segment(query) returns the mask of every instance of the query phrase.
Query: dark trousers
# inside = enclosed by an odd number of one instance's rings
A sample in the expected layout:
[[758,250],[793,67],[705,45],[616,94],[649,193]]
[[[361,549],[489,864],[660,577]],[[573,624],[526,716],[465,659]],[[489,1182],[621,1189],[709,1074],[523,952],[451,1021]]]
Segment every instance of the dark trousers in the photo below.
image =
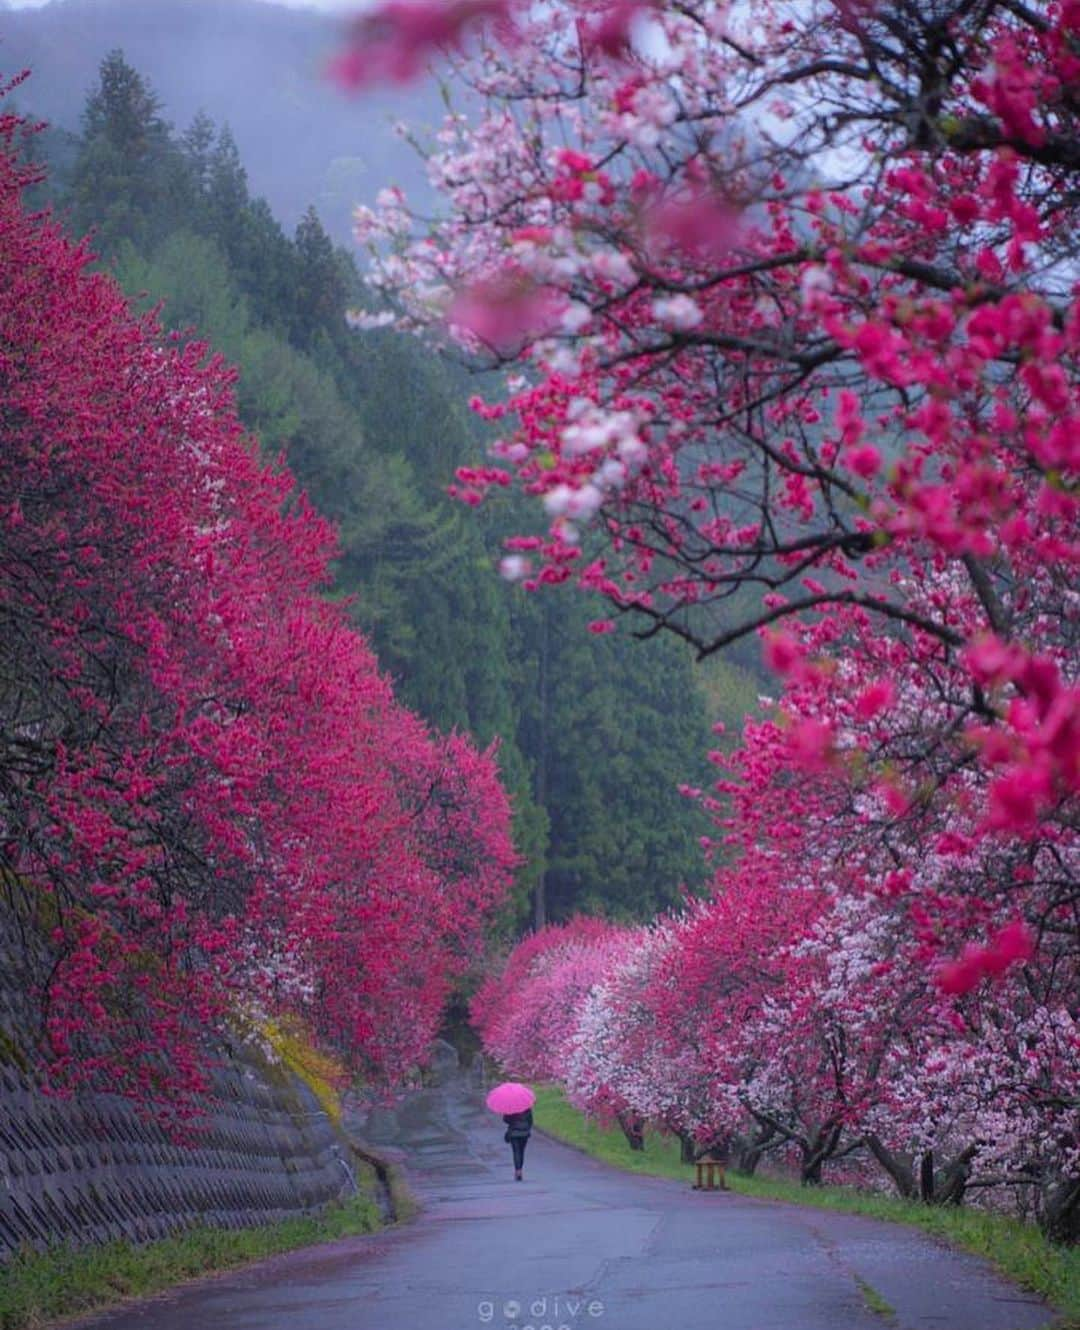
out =
[[513,1161],[515,1170],[519,1171],[523,1168],[524,1155],[528,1137],[511,1136],[510,1141],[513,1154]]

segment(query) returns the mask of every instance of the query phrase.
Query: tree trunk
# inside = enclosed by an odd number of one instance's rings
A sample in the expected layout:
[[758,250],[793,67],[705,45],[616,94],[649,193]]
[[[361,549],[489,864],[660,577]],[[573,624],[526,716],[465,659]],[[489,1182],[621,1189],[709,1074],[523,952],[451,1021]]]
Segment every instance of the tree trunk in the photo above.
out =
[[1072,1245],[1080,1241],[1080,1179],[1059,1177],[1041,1187],[1039,1201],[1039,1226],[1045,1237],[1056,1243]]
[[920,1196],[923,1202],[928,1203],[932,1202],[934,1191],[934,1159],[932,1150],[928,1150],[923,1153],[920,1163]]
[[822,1182],[822,1171],[824,1163],[835,1153],[843,1131],[840,1124],[826,1123],[820,1126],[809,1139],[801,1144],[802,1159],[800,1180],[803,1186],[820,1186]]
[[640,1118],[630,1113],[620,1112],[616,1117],[631,1150],[640,1151],[644,1150],[644,1125]]
[[963,1203],[970,1174],[970,1167],[978,1147],[973,1143],[955,1156],[940,1170],[936,1170],[933,1151],[924,1152],[920,1166],[920,1196],[925,1203],[935,1205],[959,1205]]
[[680,1148],[680,1161],[683,1163],[695,1163],[697,1156],[697,1148],[693,1137],[683,1132],[679,1132]]
[[773,1143],[777,1135],[775,1128],[760,1124],[751,1137],[737,1135],[733,1138],[732,1145],[733,1164],[736,1171],[746,1176],[753,1175],[768,1146]]
[[906,1199],[913,1199],[918,1195],[911,1157],[891,1151],[880,1140],[875,1133],[869,1133],[864,1138],[868,1149],[876,1161],[890,1178],[896,1187],[900,1196]]

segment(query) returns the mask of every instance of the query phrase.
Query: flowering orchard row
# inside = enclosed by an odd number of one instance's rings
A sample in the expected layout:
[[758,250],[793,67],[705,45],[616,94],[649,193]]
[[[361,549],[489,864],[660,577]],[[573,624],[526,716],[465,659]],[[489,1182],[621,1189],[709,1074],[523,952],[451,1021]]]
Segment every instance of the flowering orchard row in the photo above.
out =
[[203,347],[166,343],[152,320],[135,318],[112,280],[88,271],[88,254],[47,217],[27,214],[20,196],[33,176],[17,160],[21,126],[11,115],[0,121],[0,375],[3,381],[4,481],[0,495],[0,883],[5,947],[20,937],[42,1019],[39,1043],[46,1076],[61,1090],[88,1080],[176,1110],[203,1086],[204,1034],[231,1011],[293,1012],[370,1077],[394,1078],[425,1055],[451,979],[468,964],[513,872],[508,813],[492,752],[479,753],[459,736],[439,737],[396,702],[367,645],[328,594],[336,539],[280,466],[268,466],[236,419],[229,370]]
[[[1011,808],[993,793],[997,776],[964,732],[969,665],[945,659],[927,639],[909,641],[882,633],[870,612],[851,606],[843,613],[768,640],[768,660],[786,679],[785,695],[748,723],[735,751],[713,753],[719,780],[703,797],[719,823],[716,846],[723,856],[709,898],[641,929],[582,919],[526,938],[476,996],[473,1015],[491,1054],[522,1075],[559,1081],[587,1112],[616,1115],[632,1137],[646,1122],[677,1132],[692,1150],[720,1147],[750,1169],[767,1149],[794,1155],[805,1181],[819,1182],[832,1164],[877,1168],[902,1195],[956,1202],[973,1192],[1034,1207],[1049,1234],[1074,1241],[1080,1230],[1080,1119],[1075,1090],[1080,1072],[1075,803],[1063,798],[1020,837]],[[1067,662],[1061,647],[1025,688],[1037,715]],[[946,596],[950,586],[930,573],[908,591],[917,605]],[[998,648],[986,648],[975,669],[1002,668]],[[987,698],[1000,696],[1004,685],[987,673]]]
[[[987,944],[971,948],[966,958],[981,980],[961,997],[931,958],[942,937],[936,927],[931,945],[917,936],[937,880],[961,877],[972,891],[971,914],[986,919],[994,907],[979,897],[996,865],[959,853],[941,837],[926,850],[903,856],[913,867],[885,871],[887,891],[872,886],[872,853],[852,824],[817,858],[790,828],[718,875],[712,898],[644,927],[626,928],[582,917],[527,937],[473,999],[473,1017],[487,1051],[515,1076],[559,1082],[577,1107],[602,1119],[615,1117],[638,1148],[647,1127],[680,1135],[687,1158],[715,1149],[749,1172],[767,1152],[795,1164],[805,1183],[872,1174],[905,1197],[949,1204],[971,1197],[1036,1214],[1048,1235],[1076,1241],[1080,1135],[1075,1090],[1080,1069],[1072,948],[1050,934],[1038,945],[1016,920],[986,926]],[[747,745],[768,765],[777,727],[767,721]],[[926,891],[920,906],[899,910],[888,891],[904,894],[913,886]],[[806,811],[789,787],[782,792],[796,818]]]
[[535,497],[540,529],[510,539],[503,571],[533,589],[574,582],[606,604],[595,626],[675,631],[706,654],[755,631],[784,686],[704,796],[718,817],[722,858],[711,901],[641,933],[546,933],[528,942],[477,1008],[491,1048],[522,1072],[562,1076],[582,1104],[611,1104],[705,1139],[747,1126],[799,1146],[806,1178],[854,1146],[872,1151],[901,1186],[933,1194],[1006,1178],[1032,1184],[1049,1230],[1075,1236],[1080,1212],[1077,817],[1080,788],[1080,689],[1077,685],[1080,440],[1080,4],[1075,0],[798,0],[735,3],[645,0],[464,1],[446,6],[388,3],[358,20],[337,76],[348,85],[408,75],[439,48],[471,94],[434,140],[427,166],[445,206],[433,223],[419,220],[396,189],[357,219],[392,318],[508,370],[507,397],[476,407],[503,430],[487,461],[459,473],[455,492],[469,504],[508,486]]

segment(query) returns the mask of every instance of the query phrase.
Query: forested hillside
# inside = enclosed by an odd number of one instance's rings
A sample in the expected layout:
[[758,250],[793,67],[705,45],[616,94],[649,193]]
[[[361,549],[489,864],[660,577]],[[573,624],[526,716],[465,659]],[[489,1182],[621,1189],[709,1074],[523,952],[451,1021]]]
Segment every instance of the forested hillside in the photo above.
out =
[[517,845],[525,859],[508,928],[534,917],[563,918],[579,908],[639,919],[675,901],[683,884],[697,888],[705,872],[698,839],[709,828],[696,804],[680,795],[677,783],[704,784],[710,720],[752,706],[752,685],[725,665],[700,678],[681,644],[584,632],[595,613],[587,602],[550,603],[496,577],[501,536],[521,525],[520,499],[489,507],[480,523],[445,495],[456,467],[483,455],[482,424],[467,410],[465,372],[394,332],[349,330],[344,312],[366,300],[350,255],[333,244],[312,208],[289,236],[263,200],[251,196],[243,163],[230,132],[202,114],[183,129],[168,124],[151,84],[117,52],[106,58],[73,139],[51,132],[37,138],[29,151],[64,157],[64,174],[52,190],[54,203],[141,305],[162,304],[162,323],[182,339],[198,336],[239,369],[237,390],[242,418],[259,435],[265,454],[285,458],[318,509],[339,523],[342,547],[335,586],[370,637],[401,698],[441,730],[465,729],[481,743],[500,738],[500,763],[515,806]]

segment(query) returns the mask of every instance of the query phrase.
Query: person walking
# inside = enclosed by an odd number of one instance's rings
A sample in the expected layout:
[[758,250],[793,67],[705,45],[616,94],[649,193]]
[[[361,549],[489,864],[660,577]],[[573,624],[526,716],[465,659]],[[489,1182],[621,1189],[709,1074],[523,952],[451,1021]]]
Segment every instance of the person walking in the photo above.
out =
[[523,1165],[525,1150],[533,1125],[533,1115],[530,1107],[522,1111],[503,1115],[503,1120],[507,1124],[504,1139],[511,1145],[513,1158],[515,1180],[519,1181],[523,1180]]
[[504,1140],[512,1146],[515,1180],[521,1181],[525,1148],[533,1126],[532,1108],[536,1099],[534,1092],[527,1086],[517,1082],[503,1082],[495,1087],[487,1094],[485,1102],[489,1111],[501,1115],[506,1126]]

